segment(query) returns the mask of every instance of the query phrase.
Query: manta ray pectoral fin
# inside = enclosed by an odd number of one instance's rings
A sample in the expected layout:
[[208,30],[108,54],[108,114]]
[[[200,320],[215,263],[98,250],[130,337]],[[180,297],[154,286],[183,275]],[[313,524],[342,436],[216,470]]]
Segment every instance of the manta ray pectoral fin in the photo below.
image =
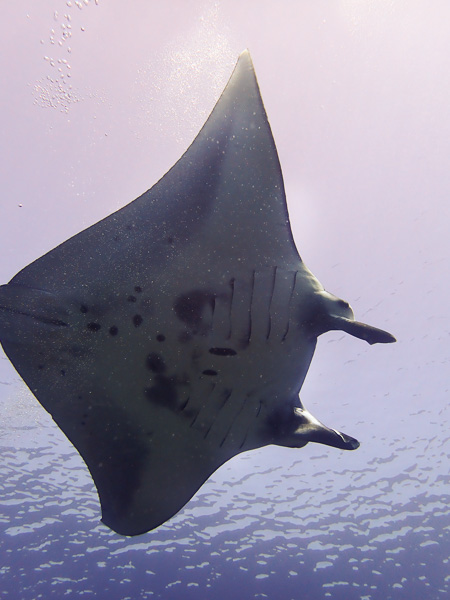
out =
[[366,341],[371,345],[378,343],[391,343],[396,342],[396,338],[393,335],[386,331],[357,321],[338,316],[331,316],[332,329],[341,330],[353,336]]
[[68,312],[55,294],[50,293],[40,289],[35,289],[20,285],[8,284],[0,286],[0,324],[2,344],[10,342],[23,345],[30,344],[39,334],[50,336],[62,328],[68,328]]
[[358,448],[360,444],[356,439],[324,425],[313,416],[309,411],[302,407],[294,407],[294,414],[289,416],[289,427],[285,424],[283,433],[276,442],[279,445],[291,447],[303,447],[309,442],[315,442],[346,450],[354,450]]

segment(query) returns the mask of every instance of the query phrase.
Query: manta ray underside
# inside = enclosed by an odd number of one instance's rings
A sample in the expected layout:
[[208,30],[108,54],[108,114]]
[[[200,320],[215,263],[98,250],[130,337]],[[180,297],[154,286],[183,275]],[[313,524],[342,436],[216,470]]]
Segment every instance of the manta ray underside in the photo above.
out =
[[245,50],[207,122],[184,155],[162,179],[135,201],[70,239],[23,269],[6,285],[0,286],[0,339],[5,352],[34,395],[81,454],[98,488],[104,523],[122,535],[139,535],[167,521],[185,504],[216,469],[236,454],[273,443],[298,448],[313,441],[344,449],[356,449],[358,441],[321,424],[301,405],[299,394],[320,334],[332,329],[343,330],[372,344],[396,341],[389,333],[355,321],[349,304],[329,294],[300,260],[291,232],[280,165],[249,53]]

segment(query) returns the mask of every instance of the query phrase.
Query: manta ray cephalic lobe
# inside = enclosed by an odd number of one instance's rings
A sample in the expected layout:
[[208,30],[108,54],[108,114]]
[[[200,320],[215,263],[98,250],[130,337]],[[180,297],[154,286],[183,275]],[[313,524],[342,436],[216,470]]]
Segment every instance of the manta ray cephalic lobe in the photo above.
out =
[[245,50],[207,122],[183,156],[158,183],[130,204],[75,236],[24,268],[6,285],[0,286],[0,340],[5,352],[34,395],[81,454],[98,488],[103,522],[121,535],[137,535],[155,528],[177,513],[216,469],[238,453],[270,444],[299,448],[313,441],[349,450],[359,447],[357,440],[321,424],[300,403],[299,392],[312,359],[318,335],[335,328],[372,343],[396,341],[389,333],[355,321],[349,304],[328,293],[304,265],[296,249],[290,227],[279,160],[249,53]]

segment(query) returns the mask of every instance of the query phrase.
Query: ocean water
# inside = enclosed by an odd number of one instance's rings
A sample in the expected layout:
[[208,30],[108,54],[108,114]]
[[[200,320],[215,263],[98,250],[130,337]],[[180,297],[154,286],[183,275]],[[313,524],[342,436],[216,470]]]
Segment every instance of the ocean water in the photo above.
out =
[[[0,398],[2,407],[0,482],[0,598],[20,600],[73,597],[122,599],[241,599],[316,600],[443,600],[449,597],[450,563],[450,502],[448,409],[442,409],[442,420],[434,422],[434,435],[422,435],[418,426],[406,444],[404,439],[382,440],[380,456],[373,458],[374,435],[358,451],[365,467],[357,470],[349,457],[357,455],[311,444],[302,450],[269,447],[242,455],[223,466],[176,517],[155,531],[133,538],[120,537],[101,524],[97,494],[84,463],[62,434],[22,386],[9,386]],[[419,423],[423,413],[415,416]]]
[[96,490],[80,457],[14,373],[2,352],[0,361],[0,599],[27,600],[70,598],[196,600],[447,600],[450,596],[450,467],[449,350],[450,194],[449,157],[448,4],[438,3],[432,8],[424,1],[317,3],[308,0],[282,3],[203,0],[171,3],[24,0],[2,4],[4,100],[1,111],[3,148],[0,252],[3,283],[39,255],[142,193],[178,159],[213,106],[241,49],[250,47],[284,170],[291,220],[300,253],[328,289],[350,301],[358,318],[393,331],[399,342],[388,347],[367,348],[362,342],[336,339],[320,346],[302,391],[307,408],[326,423],[360,439],[362,446],[352,453],[311,444],[299,450],[270,447],[237,457],[221,468],[178,515],[157,530],[135,538],[123,538],[102,525]]

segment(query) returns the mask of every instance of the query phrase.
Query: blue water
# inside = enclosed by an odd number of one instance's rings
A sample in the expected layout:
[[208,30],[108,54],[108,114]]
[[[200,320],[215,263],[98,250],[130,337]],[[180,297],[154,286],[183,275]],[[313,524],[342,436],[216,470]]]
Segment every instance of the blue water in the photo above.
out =
[[[0,513],[1,540],[0,597],[18,600],[36,600],[41,598],[94,597],[115,600],[156,598],[173,599],[240,599],[265,598],[283,600],[315,599],[350,600],[445,600],[449,594],[450,514],[449,441],[444,422],[436,424],[436,434],[432,439],[414,436],[407,445],[397,439],[385,444],[385,455],[368,460],[364,469],[355,470],[350,457],[356,455],[310,444],[306,449],[294,450],[270,447],[238,457],[220,469],[176,517],[155,531],[135,538],[123,538],[100,524],[97,494],[82,460],[44,412],[29,396],[20,398],[14,411],[5,393],[0,404],[5,418],[1,430]],[[369,452],[375,442],[369,442],[357,452]]]

